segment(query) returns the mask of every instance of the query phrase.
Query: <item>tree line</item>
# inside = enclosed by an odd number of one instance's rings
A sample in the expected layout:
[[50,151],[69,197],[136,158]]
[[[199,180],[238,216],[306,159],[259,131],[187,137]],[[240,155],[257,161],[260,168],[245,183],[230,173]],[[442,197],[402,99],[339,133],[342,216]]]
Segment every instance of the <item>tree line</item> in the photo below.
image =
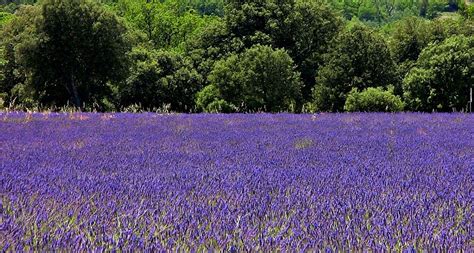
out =
[[0,104],[18,109],[33,108],[57,108],[66,106],[103,111],[144,110],[163,109],[176,112],[305,112],[327,111],[331,112],[354,111],[449,111],[467,109],[469,90],[474,84],[474,35],[473,9],[469,2],[449,0],[387,0],[383,1],[365,0],[305,0],[105,0],[101,1],[79,0],[0,0],[2,8],[0,15]]

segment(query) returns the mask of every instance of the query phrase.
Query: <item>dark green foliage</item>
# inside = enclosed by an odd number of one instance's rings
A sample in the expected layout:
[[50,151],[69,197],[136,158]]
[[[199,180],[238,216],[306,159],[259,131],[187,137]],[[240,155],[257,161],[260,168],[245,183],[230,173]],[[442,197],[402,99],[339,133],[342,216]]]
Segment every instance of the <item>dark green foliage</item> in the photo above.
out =
[[197,59],[197,68],[202,69],[204,73],[208,73],[215,61],[234,53],[240,53],[244,50],[258,44],[271,46],[275,48],[285,48],[294,61],[303,78],[303,94],[305,98],[310,98],[310,91],[314,84],[315,74],[322,62],[322,55],[330,48],[330,42],[340,29],[342,20],[324,4],[314,1],[282,0],[284,1],[231,1],[227,9],[227,14],[224,19],[224,24],[218,24],[204,31],[198,39],[190,45],[193,58]]
[[425,48],[431,43],[439,43],[452,36],[463,34],[467,36],[472,36],[474,33],[474,27],[471,21],[458,17],[444,18],[431,21],[425,19],[414,17],[409,17],[395,23],[394,24],[394,28],[391,33],[390,44],[393,56],[398,65],[397,70],[397,80],[395,88],[395,93],[398,95],[402,95],[402,85],[403,80],[408,73],[414,66],[421,52]]
[[223,16],[224,14],[224,7],[225,5],[224,0],[195,0],[191,1],[187,1],[190,2],[190,7],[196,9],[200,14],[205,15],[212,15]]
[[359,109],[359,100],[373,102],[399,96],[406,100],[407,109],[427,111],[435,110],[448,111],[465,107],[465,88],[472,84],[472,49],[470,42],[474,34],[474,20],[471,15],[472,3],[459,0],[257,0],[41,0],[0,0],[0,92],[3,104],[24,107],[53,107],[69,105],[107,110],[130,108],[165,109],[178,112],[323,111],[343,111],[345,106]]
[[37,2],[37,0],[0,0],[0,5],[17,4],[15,5],[26,4],[33,4]]
[[[144,3],[147,3],[155,5],[160,5],[164,4],[168,7],[173,7],[168,9],[179,15],[190,11],[195,12],[201,15],[207,15],[224,16],[224,7],[225,5],[224,0],[143,0],[99,0],[103,3],[113,6],[120,6],[120,8],[127,6],[136,5],[140,6]],[[126,7],[125,9],[121,9],[121,11],[129,11],[130,9]]]
[[17,101],[25,105],[29,105],[30,106],[36,103],[34,96],[34,91],[32,87],[27,87],[26,83],[27,79],[25,68],[19,63],[19,59],[28,53],[27,48],[34,44],[36,40],[30,35],[36,32],[35,26],[33,24],[40,16],[40,9],[32,6],[24,6],[18,10],[16,16],[2,29],[1,38],[2,64],[0,64],[1,69],[0,92],[6,94],[4,102],[9,104]]
[[392,34],[392,38],[391,42],[392,52],[394,53],[395,59],[398,63],[402,63],[406,61],[416,61],[418,57],[421,52],[428,44],[431,40],[430,35],[430,27],[428,21],[421,18],[413,17],[408,17],[396,23],[396,26]]
[[173,111],[186,112],[194,109],[194,96],[200,88],[201,76],[192,68],[187,60],[177,53],[162,51],[149,50],[142,48],[136,48],[131,52],[130,57],[132,62],[129,76],[124,84],[121,85],[118,94],[120,105],[124,107],[139,103],[143,108],[148,109],[167,107]]
[[235,112],[239,109],[232,104],[228,102],[223,99],[219,88],[212,84],[205,87],[199,92],[197,93],[196,100],[196,105],[199,110],[204,112],[213,113],[220,113],[218,112],[227,113]]
[[227,102],[230,107],[234,107],[243,112],[256,111],[267,111],[271,112],[286,111],[295,111],[297,106],[301,99],[300,89],[301,83],[299,75],[296,71],[292,60],[284,50],[275,50],[268,46],[256,46],[238,55],[233,55],[224,60],[217,62],[209,77],[211,87],[207,87],[197,98],[200,109],[208,110],[208,103],[222,99]]
[[205,28],[192,40],[187,42],[187,54],[192,61],[196,69],[206,78],[212,70],[214,63],[220,59],[223,59],[235,52],[241,52],[243,48],[240,40],[231,37],[224,23],[220,22],[214,22]]
[[347,94],[354,88],[361,90],[367,88],[381,85],[386,86],[395,83],[395,65],[392,59],[386,43],[383,38],[374,31],[359,24],[351,25],[334,40],[336,44],[334,48],[326,57],[326,63],[318,73],[316,85],[313,92],[315,106],[317,110],[326,111],[342,111]]
[[20,75],[15,71],[18,67],[14,59],[14,50],[12,45],[8,44],[3,48],[2,57],[6,60],[2,60],[0,64],[1,69],[0,84],[0,93],[7,94],[7,96],[2,100],[5,102],[10,102],[11,96],[11,91],[16,84],[22,83],[23,79],[21,75]]
[[426,48],[421,54],[415,66],[409,73],[404,80],[403,86],[405,99],[408,109],[418,111],[451,111],[453,107],[458,110],[466,108],[469,97],[469,88],[473,87],[474,81],[474,36],[467,37],[460,35],[449,38],[440,44],[433,44]]
[[85,0],[44,0],[30,12],[26,11],[18,14],[19,18],[28,20],[26,27],[20,27],[23,22],[15,22],[11,24],[8,44],[13,46],[16,59],[12,59],[20,65],[20,69],[26,78],[24,85],[30,86],[34,91],[34,97],[40,104],[61,106],[70,103],[78,107],[95,103],[101,105],[103,100],[110,94],[110,84],[119,81],[124,77],[126,64],[125,55],[129,48],[124,36],[126,30],[114,14],[107,11],[99,5]]
[[393,89],[384,90],[384,89],[380,87],[376,88],[370,87],[362,91],[358,91],[355,87],[348,95],[345,104],[344,109],[349,112],[398,112],[403,110],[404,105],[400,97],[393,94]]
[[[23,5],[31,5],[36,3],[38,1],[36,0],[0,0],[0,13],[2,12],[12,14],[17,10]],[[2,14],[0,14],[0,16],[2,16]],[[1,17],[0,18],[1,21]]]
[[[287,49],[297,66],[297,70],[301,73],[303,81],[302,95],[305,100],[309,100],[311,96],[311,90],[314,86],[315,77],[320,67],[324,62],[323,55],[330,50],[332,39],[336,36],[340,29],[342,24],[341,20],[326,6],[313,1],[298,1],[288,18],[284,20],[284,24],[278,32],[280,33],[276,47]],[[288,40],[288,37],[293,39]]]
[[414,65],[420,53],[434,38],[431,25],[428,20],[416,17],[407,17],[395,23],[395,27],[391,34],[390,45],[391,51],[397,64],[396,73],[397,80],[393,83],[395,87],[394,93],[401,96],[403,92],[401,82],[402,84],[403,79],[409,71]]

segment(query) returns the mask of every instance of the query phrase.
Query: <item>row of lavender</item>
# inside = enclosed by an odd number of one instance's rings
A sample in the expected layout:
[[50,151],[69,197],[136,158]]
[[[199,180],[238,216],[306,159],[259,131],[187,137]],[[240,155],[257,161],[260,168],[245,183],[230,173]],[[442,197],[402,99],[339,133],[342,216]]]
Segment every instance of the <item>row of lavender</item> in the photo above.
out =
[[417,114],[219,115],[97,114],[44,114],[2,113],[0,117],[0,251],[45,251],[66,249],[85,250],[191,250],[256,251],[328,249],[332,250],[393,249],[421,249],[474,250],[474,117],[466,114]]

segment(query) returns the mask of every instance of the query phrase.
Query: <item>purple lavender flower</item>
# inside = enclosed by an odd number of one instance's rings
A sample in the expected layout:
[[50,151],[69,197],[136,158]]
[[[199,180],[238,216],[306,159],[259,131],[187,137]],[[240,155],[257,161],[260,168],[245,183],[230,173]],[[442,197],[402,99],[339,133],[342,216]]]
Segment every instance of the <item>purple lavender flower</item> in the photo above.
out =
[[288,114],[217,115],[99,114],[48,114],[0,113],[0,251],[43,251],[77,249],[88,251],[138,250],[143,251],[179,250],[186,251],[215,250],[236,252],[245,251],[302,251],[395,250],[412,251],[425,250],[474,251],[474,116],[466,114],[341,114],[295,115]]

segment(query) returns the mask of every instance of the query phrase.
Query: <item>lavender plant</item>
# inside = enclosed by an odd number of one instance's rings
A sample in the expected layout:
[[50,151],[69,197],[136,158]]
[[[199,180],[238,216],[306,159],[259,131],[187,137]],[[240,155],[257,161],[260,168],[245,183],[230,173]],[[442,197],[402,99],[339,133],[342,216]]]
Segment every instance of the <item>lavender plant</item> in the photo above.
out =
[[155,251],[168,250],[191,251],[311,251],[315,250],[346,251],[425,250],[474,251],[474,116],[465,114],[339,114],[295,115],[288,114],[226,115],[93,114],[44,114],[2,113],[0,119],[0,250],[9,252],[24,251],[131,251]]

